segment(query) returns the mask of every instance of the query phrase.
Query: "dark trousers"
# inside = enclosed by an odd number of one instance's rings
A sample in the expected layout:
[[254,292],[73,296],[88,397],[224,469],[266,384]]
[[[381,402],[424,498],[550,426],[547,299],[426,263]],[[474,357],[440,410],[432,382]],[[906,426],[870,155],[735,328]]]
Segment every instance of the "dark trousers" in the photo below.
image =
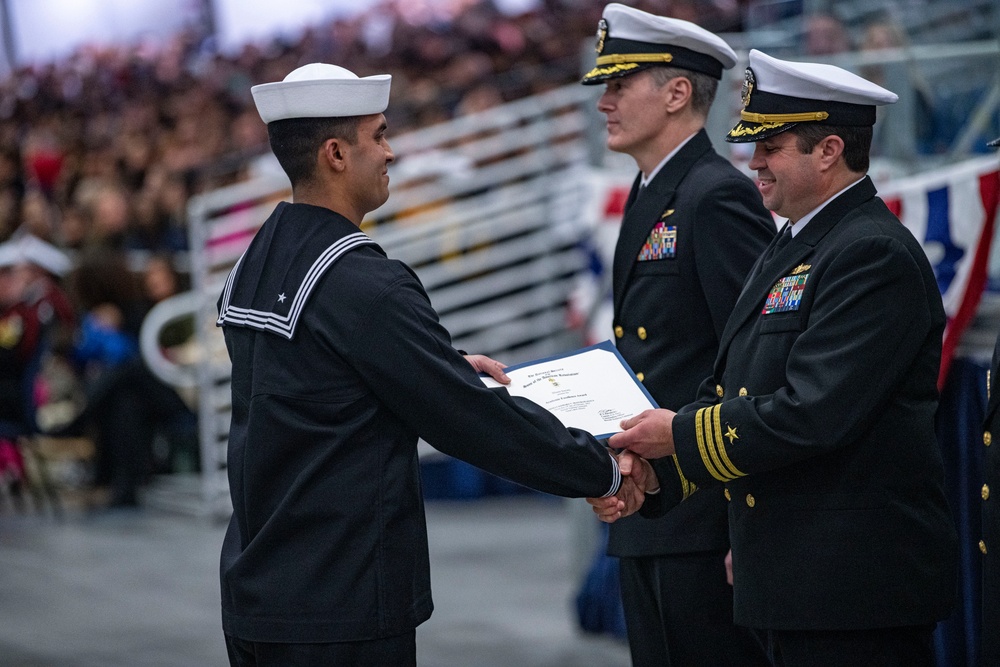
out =
[[[93,423],[97,430],[99,449],[97,464],[97,483],[111,486],[112,497],[111,502],[116,505],[135,505],[137,500],[137,491],[147,478],[151,468],[152,445],[157,428],[168,429],[184,416],[194,417],[175,391],[153,375],[140,357],[104,371],[88,388],[86,410],[76,421],[81,424]],[[69,430],[77,428],[75,423]]]
[[285,643],[253,642],[225,635],[230,667],[416,667],[415,630],[395,637],[366,641],[330,643]]
[[775,667],[935,667],[933,640],[934,624],[929,625],[846,631],[808,631],[754,630],[753,632]]
[[725,552],[708,552],[704,553],[628,558],[620,558],[621,590],[633,667],[756,667],[768,664],[757,643],[748,631],[733,624],[733,588],[727,583],[724,562]]

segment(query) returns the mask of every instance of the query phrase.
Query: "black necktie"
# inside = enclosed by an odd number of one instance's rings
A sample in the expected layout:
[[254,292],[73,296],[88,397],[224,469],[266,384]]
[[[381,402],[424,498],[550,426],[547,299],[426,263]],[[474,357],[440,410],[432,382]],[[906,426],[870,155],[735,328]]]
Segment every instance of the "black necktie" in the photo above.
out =
[[631,202],[626,205],[625,209],[625,213],[628,213],[632,206],[634,206],[646,188],[646,185],[640,185],[636,193],[635,198]]
[[786,224],[786,226],[768,255],[765,259],[766,262],[773,258],[792,238],[791,229],[791,225]]

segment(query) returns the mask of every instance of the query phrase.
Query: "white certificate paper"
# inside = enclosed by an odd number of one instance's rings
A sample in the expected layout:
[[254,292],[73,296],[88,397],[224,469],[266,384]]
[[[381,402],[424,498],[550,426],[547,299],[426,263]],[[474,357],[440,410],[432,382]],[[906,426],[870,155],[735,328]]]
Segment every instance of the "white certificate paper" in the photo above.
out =
[[512,395],[524,397],[543,407],[560,419],[565,426],[584,430],[599,438],[606,438],[621,431],[620,422],[645,410],[658,407],[610,340],[561,355],[510,366],[504,370],[511,380],[511,385],[502,385],[488,376],[482,377],[486,386],[506,388]]

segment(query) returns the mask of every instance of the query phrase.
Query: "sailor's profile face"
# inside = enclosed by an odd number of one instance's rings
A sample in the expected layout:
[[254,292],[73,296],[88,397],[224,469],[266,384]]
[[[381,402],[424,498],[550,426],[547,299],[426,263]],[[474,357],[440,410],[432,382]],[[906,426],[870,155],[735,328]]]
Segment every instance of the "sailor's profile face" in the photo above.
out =
[[347,146],[356,188],[364,193],[368,211],[374,210],[386,202],[389,195],[389,184],[388,167],[395,159],[386,137],[387,127],[385,116],[381,113],[363,117],[359,123],[356,142]]

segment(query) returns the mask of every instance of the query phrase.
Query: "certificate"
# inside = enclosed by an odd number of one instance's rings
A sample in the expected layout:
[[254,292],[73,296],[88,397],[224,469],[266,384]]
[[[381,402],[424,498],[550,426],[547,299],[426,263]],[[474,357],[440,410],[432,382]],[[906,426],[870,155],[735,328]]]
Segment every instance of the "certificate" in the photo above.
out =
[[596,345],[544,359],[513,365],[504,369],[511,381],[510,385],[502,385],[486,375],[482,380],[488,387],[503,387],[513,395],[526,398],[543,407],[560,419],[565,426],[584,430],[599,438],[606,438],[622,430],[618,423],[645,410],[659,407],[639,381],[611,341],[605,341]]

